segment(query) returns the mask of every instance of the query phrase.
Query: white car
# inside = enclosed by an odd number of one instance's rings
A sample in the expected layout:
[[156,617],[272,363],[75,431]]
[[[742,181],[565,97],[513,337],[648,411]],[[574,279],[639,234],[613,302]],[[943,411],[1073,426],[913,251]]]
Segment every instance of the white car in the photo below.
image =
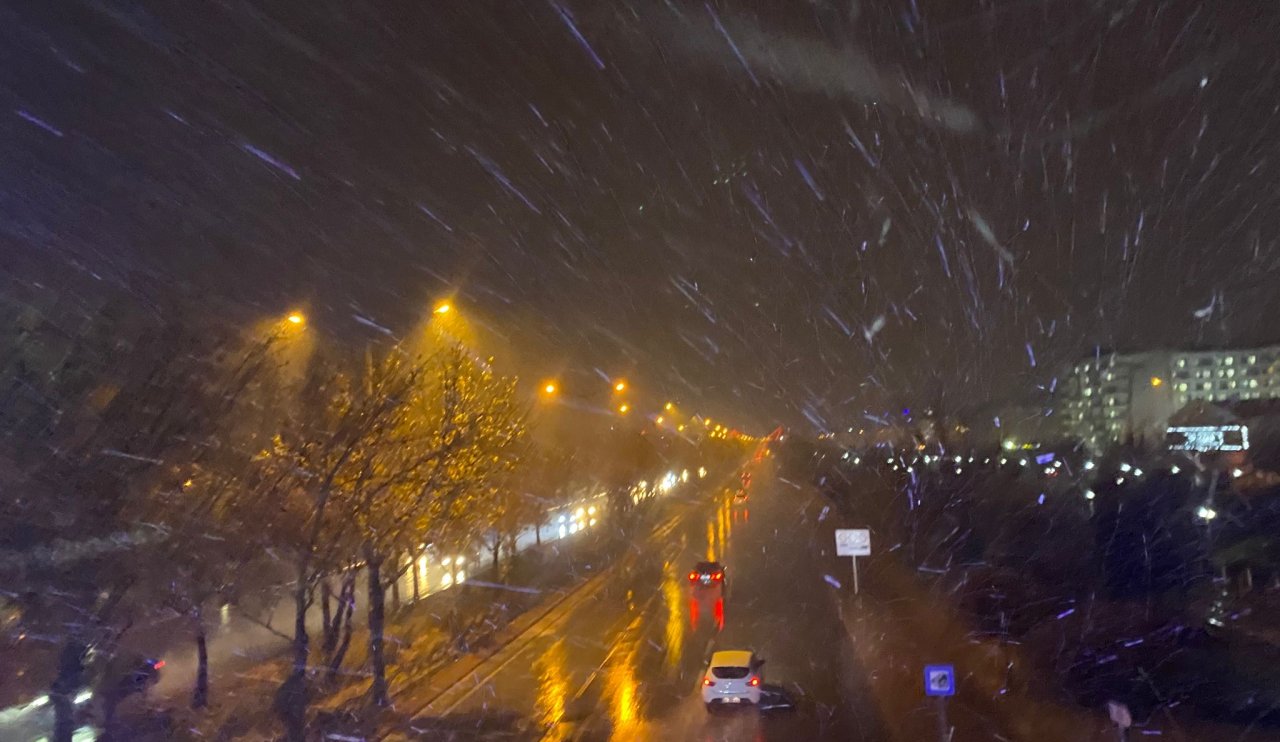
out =
[[764,660],[757,657],[752,651],[742,650],[714,652],[703,678],[701,690],[704,703],[709,711],[717,704],[746,704],[759,705],[761,697],[763,676],[761,670]]

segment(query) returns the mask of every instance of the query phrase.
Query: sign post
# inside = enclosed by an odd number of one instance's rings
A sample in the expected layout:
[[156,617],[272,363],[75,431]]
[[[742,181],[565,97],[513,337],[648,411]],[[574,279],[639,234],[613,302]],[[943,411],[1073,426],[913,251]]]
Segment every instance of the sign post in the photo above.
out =
[[938,712],[937,714],[939,742],[949,742],[951,730],[947,718],[946,698],[955,694],[955,673],[953,665],[925,665],[924,672],[925,694],[937,698]]
[[852,558],[853,566],[854,594],[859,594],[859,583],[857,563],[857,556],[869,556],[871,552],[870,541],[870,529],[835,529],[836,556],[848,556]]

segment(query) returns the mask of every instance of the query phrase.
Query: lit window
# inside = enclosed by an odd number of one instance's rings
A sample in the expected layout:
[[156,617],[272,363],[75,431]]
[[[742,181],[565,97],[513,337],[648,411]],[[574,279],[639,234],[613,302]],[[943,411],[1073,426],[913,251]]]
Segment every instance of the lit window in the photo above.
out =
[[1185,368],[1186,366],[1186,359],[1180,357],[1177,361],[1177,367],[1180,368]]
[[1092,388],[1085,388],[1083,391],[1083,396],[1088,397],[1092,396],[1093,391]]
[[1223,359],[1223,364],[1227,366],[1231,366],[1234,361],[1234,357],[1228,356]]
[[1232,369],[1228,369],[1226,373],[1226,377],[1230,378],[1235,376],[1235,370],[1234,368]]
[[1258,380],[1256,379],[1250,379],[1249,382],[1249,387],[1252,388],[1257,388],[1258,386]]
[[1229,384],[1229,388],[1232,389],[1236,389],[1237,387],[1237,382],[1233,380]]
[[1180,392],[1186,392],[1189,386],[1185,383],[1179,383],[1177,386],[1177,390]]
[[1257,361],[1257,356],[1255,355],[1252,355],[1248,356],[1248,363],[1251,364],[1255,364]]

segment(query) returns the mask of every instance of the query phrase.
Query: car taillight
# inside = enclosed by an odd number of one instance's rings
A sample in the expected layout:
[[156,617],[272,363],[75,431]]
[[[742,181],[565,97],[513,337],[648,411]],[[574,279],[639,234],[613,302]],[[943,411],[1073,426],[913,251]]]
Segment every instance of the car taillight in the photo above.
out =
[[715,685],[715,682],[709,677],[704,677],[703,685],[710,687]]
[[166,664],[164,660],[157,660],[152,663],[153,668],[157,670],[162,669]]
[[760,681],[759,677],[752,677],[748,682],[749,686],[755,687],[760,685]]
[[691,581],[697,581],[698,577],[698,573],[696,572],[690,572],[687,578]]
[[721,572],[717,572],[712,575],[713,580],[722,580],[723,578],[723,573]]

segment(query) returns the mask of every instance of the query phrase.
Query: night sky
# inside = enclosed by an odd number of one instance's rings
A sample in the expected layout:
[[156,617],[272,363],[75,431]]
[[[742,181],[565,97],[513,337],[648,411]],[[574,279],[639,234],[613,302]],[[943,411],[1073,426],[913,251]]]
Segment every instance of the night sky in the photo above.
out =
[[449,293],[527,352],[530,375],[568,367],[632,374],[638,383],[747,424],[779,420],[827,426],[906,405],[1023,397],[1051,384],[1062,363],[1102,348],[1280,342],[1277,229],[1280,206],[1280,7],[1269,3],[1010,0],[666,2],[477,1],[136,2],[0,1],[0,249],[12,279],[48,282],[50,274],[146,298],[174,294],[214,307],[277,308],[304,302],[329,333],[359,338],[374,323],[401,333],[416,325],[435,297]]

